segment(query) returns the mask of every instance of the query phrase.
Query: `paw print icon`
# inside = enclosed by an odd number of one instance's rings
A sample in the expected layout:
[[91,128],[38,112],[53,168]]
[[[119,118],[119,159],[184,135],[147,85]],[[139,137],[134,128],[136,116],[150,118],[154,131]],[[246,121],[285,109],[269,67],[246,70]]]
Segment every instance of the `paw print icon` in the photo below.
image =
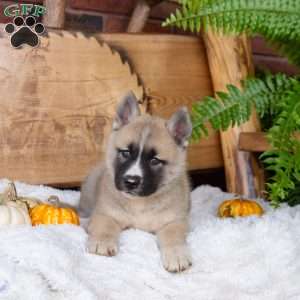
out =
[[32,47],[36,47],[39,43],[39,35],[42,35],[46,29],[42,23],[36,23],[36,19],[32,16],[27,16],[25,19],[21,16],[16,16],[13,21],[13,23],[7,23],[4,30],[10,35],[11,44],[14,48],[18,48],[25,44],[26,44]]

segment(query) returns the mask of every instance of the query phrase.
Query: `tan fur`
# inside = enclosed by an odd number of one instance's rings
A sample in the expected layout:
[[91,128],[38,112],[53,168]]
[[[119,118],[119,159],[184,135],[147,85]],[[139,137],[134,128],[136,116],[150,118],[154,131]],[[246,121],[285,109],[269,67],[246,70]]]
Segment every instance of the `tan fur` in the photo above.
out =
[[[183,271],[190,266],[191,262],[185,240],[188,229],[188,217],[190,202],[189,194],[190,190],[185,168],[186,151],[183,147],[178,147],[166,128],[166,121],[152,116],[145,115],[137,117],[134,121],[120,129],[111,133],[107,147],[107,155],[105,164],[97,166],[82,186],[82,194],[80,204],[80,209],[86,212],[93,210],[87,231],[89,235],[88,248],[90,252],[102,255],[116,255],[118,238],[121,231],[127,228],[135,228],[154,233],[158,236],[158,240],[164,267],[171,272]],[[122,148],[132,142],[140,142],[144,137],[145,146],[150,145],[158,149],[159,158],[169,162],[166,172],[165,180],[156,193],[146,197],[131,196],[117,190],[114,184],[114,173],[113,164],[116,154],[116,148]]]

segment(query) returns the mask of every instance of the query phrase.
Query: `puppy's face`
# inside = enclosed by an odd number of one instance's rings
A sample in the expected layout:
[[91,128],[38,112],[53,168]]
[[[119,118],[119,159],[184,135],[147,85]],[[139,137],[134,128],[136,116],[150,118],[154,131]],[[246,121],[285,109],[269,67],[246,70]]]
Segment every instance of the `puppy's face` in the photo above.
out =
[[120,104],[117,111],[117,115],[114,124],[107,151],[107,166],[114,180],[115,187],[126,194],[133,196],[148,196],[157,192],[162,188],[175,179],[185,170],[186,148],[188,139],[191,133],[191,123],[186,109],[182,109],[173,115],[169,121],[147,115],[140,116],[137,102],[133,94],[128,94]]
[[132,195],[147,196],[155,193],[162,184],[164,180],[166,171],[170,162],[169,157],[165,155],[158,147],[149,140],[155,133],[148,123],[141,120],[138,122],[134,122],[123,129],[116,135],[115,146],[116,155],[113,163],[115,184],[118,189]]

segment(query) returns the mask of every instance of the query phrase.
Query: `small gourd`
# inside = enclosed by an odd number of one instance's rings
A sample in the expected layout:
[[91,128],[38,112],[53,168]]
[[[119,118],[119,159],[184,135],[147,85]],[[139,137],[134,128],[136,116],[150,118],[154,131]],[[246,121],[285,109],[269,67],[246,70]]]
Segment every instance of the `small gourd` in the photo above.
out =
[[26,224],[31,225],[31,221],[29,215],[27,206],[25,203],[21,202],[18,203],[16,200],[16,193],[15,189],[12,189],[12,185],[10,184],[3,194],[0,195],[0,227],[12,225],[17,225]]
[[262,207],[256,202],[252,200],[243,199],[237,198],[239,199],[232,199],[226,200],[220,204],[219,208],[218,209],[218,215],[223,218],[226,217],[244,217],[248,216],[253,215],[261,216],[264,212]]
[[47,225],[54,224],[70,224],[79,225],[79,218],[76,212],[72,208],[68,207],[59,207],[60,203],[58,197],[54,196],[50,196],[47,203],[38,204],[30,210],[30,214],[32,225],[38,225],[43,224]]
[[9,182],[8,186],[3,194],[0,194],[0,201],[4,201],[8,198],[13,201],[14,201],[19,204],[25,204],[29,209],[34,207],[36,205],[42,203],[39,199],[32,197],[27,197],[17,195],[17,193],[15,185],[13,182]]

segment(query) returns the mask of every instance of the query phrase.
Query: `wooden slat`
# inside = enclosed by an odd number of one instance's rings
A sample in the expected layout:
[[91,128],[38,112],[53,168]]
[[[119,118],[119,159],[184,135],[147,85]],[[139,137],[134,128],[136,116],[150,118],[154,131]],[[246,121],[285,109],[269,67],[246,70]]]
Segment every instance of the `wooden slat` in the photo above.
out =
[[[262,132],[244,132],[240,134],[239,141],[239,149],[243,151],[256,152],[263,152],[269,150],[273,149],[272,148],[266,137],[266,133]],[[295,133],[295,137],[300,141],[300,133]]]
[[65,18],[65,14],[66,0],[44,0],[44,4],[47,9],[47,11],[45,15],[43,20],[45,25],[50,28],[62,29],[64,28]]
[[263,152],[271,149],[271,147],[269,143],[266,138],[266,134],[262,132],[241,132],[239,138],[239,150],[243,151],[256,152]]
[[142,32],[144,27],[146,24],[151,11],[151,8],[156,5],[163,1],[161,0],[138,0],[129,22],[127,29],[127,32],[133,33]]
[[[253,67],[251,59],[251,53],[249,41],[245,36],[239,37],[224,37],[210,31],[204,34],[204,40],[206,44],[209,65],[215,92],[220,91],[226,91],[226,85],[231,84],[240,87],[242,78],[243,79],[253,72]],[[239,127],[230,128],[226,131],[221,133],[221,139],[225,170],[226,177],[227,189],[230,192],[241,194],[251,197],[258,196],[263,188],[264,183],[263,178],[263,172],[259,167],[258,163],[252,158],[250,153],[238,151],[238,141],[240,133],[244,131],[259,131],[260,129],[258,118],[254,112],[248,122]]]
[[[153,114],[168,118],[180,105],[186,105],[190,108],[195,101],[199,100],[208,95],[213,95],[213,91],[203,42],[197,37],[174,35],[134,34],[136,35],[122,34],[99,34],[99,39],[106,42],[121,52],[123,57],[129,60],[144,86],[149,102],[148,110]],[[208,139],[204,139],[199,143],[191,144],[189,151],[189,165],[190,169],[201,169],[223,167],[223,161],[219,137],[219,134],[210,130],[210,135]]]

